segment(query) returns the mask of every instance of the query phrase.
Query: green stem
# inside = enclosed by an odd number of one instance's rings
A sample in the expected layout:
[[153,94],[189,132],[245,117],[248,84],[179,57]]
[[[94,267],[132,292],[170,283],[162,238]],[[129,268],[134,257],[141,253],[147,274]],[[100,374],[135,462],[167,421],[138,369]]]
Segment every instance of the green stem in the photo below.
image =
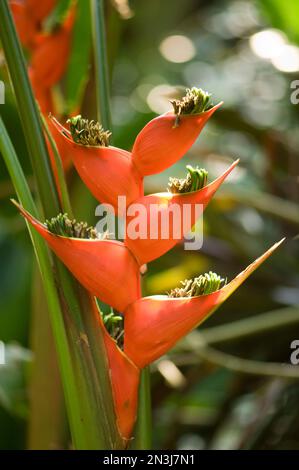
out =
[[246,359],[231,355],[215,349],[210,345],[235,341],[254,335],[263,334],[272,330],[293,325],[299,323],[299,306],[295,306],[271,311],[249,318],[239,320],[228,324],[207,328],[200,331],[195,330],[182,342],[181,346],[182,350],[189,349],[191,352],[180,354],[176,354],[170,357],[178,366],[197,364],[199,358],[208,363],[216,365],[244,374],[252,374],[252,375],[299,379],[299,374],[297,369],[293,366],[286,364],[258,361]]
[[203,338],[209,344],[215,344],[236,341],[253,335],[262,334],[272,330],[292,325],[299,323],[299,306],[297,307],[288,307],[271,311],[250,317],[225,324],[208,328],[204,328],[199,331],[193,331],[192,334]]
[[56,215],[59,211],[59,201],[54,182],[42,129],[41,122],[26,70],[25,59],[16,32],[12,16],[10,12],[7,0],[1,0],[0,5],[0,35],[17,102],[27,146],[35,173],[39,192],[46,216],[48,217]]
[[141,376],[139,392],[138,414],[138,418],[137,423],[135,429],[135,438],[132,446],[134,449],[149,450],[152,448],[152,422],[151,401],[150,378],[150,371],[149,367],[148,367],[141,371]]
[[[39,271],[35,265],[34,267],[32,290],[32,312],[31,317],[30,340],[31,349],[34,351],[34,361],[30,373],[29,395],[30,407],[27,444],[29,450],[36,450],[67,449],[70,441],[68,422],[66,412],[65,403],[57,355],[50,320],[50,315]],[[51,374],[45,374],[45,370],[51,371]],[[39,308],[42,304],[43,308]]]
[[299,222],[299,213],[298,204],[291,201],[288,201],[274,195],[255,190],[255,191],[238,188],[232,189],[225,189],[221,191],[221,195],[215,195],[215,199],[221,199],[222,203],[227,201],[236,203],[237,204],[243,204],[251,207],[282,220],[295,225],[298,226]]
[[[137,421],[135,427],[135,438],[132,444],[132,449],[141,449],[150,450],[152,447],[152,420],[151,397],[151,376],[150,367],[147,367],[141,371],[138,402]],[[139,296],[142,297],[141,275],[139,278]]]
[[228,369],[241,374],[245,374],[268,377],[276,377],[294,379],[299,380],[299,373],[298,369],[292,365],[272,362],[257,361],[243,358],[220,351],[203,343],[192,356],[198,360],[199,358],[211,364]]
[[93,22],[93,33],[94,55],[96,85],[97,107],[99,120],[105,129],[112,130],[112,124],[110,106],[109,81],[109,71],[107,54],[106,37],[105,23],[104,4],[104,0],[91,0],[91,7]]

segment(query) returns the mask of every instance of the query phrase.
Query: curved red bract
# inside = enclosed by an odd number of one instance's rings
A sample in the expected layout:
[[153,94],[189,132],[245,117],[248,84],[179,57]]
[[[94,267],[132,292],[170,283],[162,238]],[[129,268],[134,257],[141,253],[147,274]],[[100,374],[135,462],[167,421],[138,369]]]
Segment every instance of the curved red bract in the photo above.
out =
[[77,279],[89,292],[98,297],[104,302],[110,305],[118,311],[122,312],[127,308],[129,304],[139,298],[139,284],[138,280],[139,272],[139,268],[134,258],[128,249],[123,243],[110,240],[90,240],[64,237],[55,235],[48,231],[45,226],[38,221],[27,212],[23,208],[19,207],[20,212],[28,221],[42,236],[51,248]]
[[140,174],[144,176],[159,173],[178,161],[189,149],[193,144],[209,119],[222,103],[220,103],[209,110],[200,114],[188,115],[184,115],[180,116],[179,126],[175,127],[176,116],[172,111],[155,118],[146,125],[137,136],[132,150],[133,160]]
[[245,269],[229,283],[219,290],[210,294],[196,297],[174,298],[170,298],[166,296],[158,296],[146,297],[138,300],[125,311],[125,342],[124,351],[137,366],[142,368],[154,361],[164,354],[173,347],[176,342],[201,323],[219,307],[246,279],[253,272],[276,250],[283,240],[274,245]]
[[120,434],[124,439],[128,440],[132,433],[137,413],[138,395],[138,391],[140,376],[140,370],[128,357],[124,352],[120,350],[115,341],[111,338],[101,320],[101,327],[103,331],[109,366],[114,401],[118,427]]
[[126,205],[130,204],[141,196],[143,189],[143,181],[132,162],[131,153],[115,147],[99,147],[85,146],[75,143],[72,139],[68,130],[61,125],[55,118],[51,118],[51,131],[61,156],[64,161],[72,160],[77,171],[84,183],[99,202],[112,205],[116,213],[118,213],[118,196],[126,196]]
[[[134,204],[128,208],[129,215],[127,217],[127,235],[125,241],[126,246],[131,250],[141,266],[161,256],[182,240],[184,236],[190,231],[218,189],[237,164],[237,160],[220,176],[208,185],[200,190],[183,194],[159,193],[145,196],[135,201],[137,212],[141,214],[136,220],[140,220],[147,228],[147,238],[139,237],[133,240],[130,236],[130,224],[135,224],[134,220],[135,216],[130,214],[131,209],[134,213]],[[184,204],[190,212],[190,217],[184,213]],[[167,221],[169,230],[167,236],[164,232]],[[149,236],[151,228],[155,233],[155,238]],[[176,217],[175,224],[172,218]]]

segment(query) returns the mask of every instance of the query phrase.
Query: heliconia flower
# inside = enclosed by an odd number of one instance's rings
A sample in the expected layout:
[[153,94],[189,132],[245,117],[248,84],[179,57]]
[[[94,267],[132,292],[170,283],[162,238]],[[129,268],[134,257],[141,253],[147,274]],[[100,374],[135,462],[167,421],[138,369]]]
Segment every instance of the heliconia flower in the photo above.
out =
[[111,379],[113,395],[114,400],[119,431],[122,437],[127,440],[131,437],[137,413],[138,395],[138,391],[140,375],[140,370],[126,355],[117,345],[114,339],[109,335],[103,326],[104,336],[104,340],[107,353]]
[[40,23],[44,18],[46,18],[53,9],[55,6],[57,2],[57,0],[25,0],[26,9],[30,14],[32,18],[33,19],[34,19],[36,23]]
[[[193,181],[190,172],[186,180],[171,179],[170,185],[174,190],[177,185],[178,193],[165,192],[144,196],[136,200],[134,204],[128,208],[127,217],[125,245],[131,250],[140,265],[143,265],[159,257],[168,251],[183,239],[186,234],[188,234],[217,190],[235,167],[240,160],[237,160],[220,176],[212,182],[200,189],[196,190],[198,184],[205,184],[207,175],[204,169],[191,174],[198,176],[198,181],[193,175]],[[137,225],[139,232],[144,226],[145,236],[133,233]],[[168,222],[167,233],[165,233],[166,220]],[[191,190],[191,192],[184,192],[184,190]],[[181,184],[181,193],[179,188]]]
[[16,1],[12,1],[10,4],[10,8],[13,15],[15,25],[21,42],[24,47],[31,49],[34,45],[35,37],[37,33],[37,28],[32,16],[28,12],[28,10],[25,3],[20,3]]
[[139,269],[134,257],[123,243],[117,241],[99,238],[96,230],[82,223],[72,221],[65,215],[60,215],[43,224],[37,220],[22,207],[15,203],[23,216],[40,234],[58,257],[64,263],[74,276],[88,291],[119,311],[124,311],[126,307],[140,296],[138,279]]
[[230,282],[222,287],[223,280],[217,275],[210,273],[190,281],[184,281],[182,288],[173,290],[169,296],[160,295],[142,298],[130,305],[125,312],[125,325],[124,348],[125,353],[138,367],[142,368],[166,353],[181,338],[205,320],[244,282],[246,278],[272,254],[283,241],[283,239],[270,248]]
[[209,101],[210,96],[201,89],[192,88],[191,90],[187,90],[186,96],[181,100],[174,100],[172,103],[174,107],[174,112],[168,112],[151,120],[141,131],[138,135],[133,146],[132,155],[133,160],[140,174],[144,176],[161,172],[179,160],[190,148],[209,119],[222,103],[212,107]]
[[72,32],[75,16],[75,11],[73,7],[69,12],[63,24],[55,32],[41,34],[35,39],[36,44],[31,57],[31,63],[32,73],[36,81],[40,83],[43,88],[49,88],[57,83],[62,77],[67,66],[71,44]]
[[80,116],[69,119],[70,123],[71,132],[60,124],[55,118],[51,117],[50,129],[61,156],[65,160],[71,158],[78,173],[85,184],[97,200],[102,203],[111,204],[117,213],[118,209],[118,195],[126,196],[127,206],[142,195],[143,189],[143,181],[133,164],[130,152],[109,145],[109,139],[110,133],[104,130],[98,123],[81,118]]

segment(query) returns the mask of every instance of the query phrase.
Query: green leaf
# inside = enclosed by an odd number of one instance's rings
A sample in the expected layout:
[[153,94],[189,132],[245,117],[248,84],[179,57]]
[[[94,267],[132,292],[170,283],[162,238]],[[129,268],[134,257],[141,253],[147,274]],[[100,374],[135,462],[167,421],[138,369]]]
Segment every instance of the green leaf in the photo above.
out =
[[67,113],[69,114],[79,109],[83,96],[86,83],[88,79],[88,74],[90,66],[90,57],[92,38],[90,24],[91,20],[90,3],[85,0],[78,0],[77,4],[76,17],[73,33],[72,49],[69,61],[66,77],[66,99]]
[[298,20],[299,16],[299,4],[298,0],[288,0],[287,2],[283,2],[280,0],[259,0],[260,5],[261,9],[274,27],[279,29],[283,31],[288,36],[289,40],[298,44],[299,44],[299,24]]

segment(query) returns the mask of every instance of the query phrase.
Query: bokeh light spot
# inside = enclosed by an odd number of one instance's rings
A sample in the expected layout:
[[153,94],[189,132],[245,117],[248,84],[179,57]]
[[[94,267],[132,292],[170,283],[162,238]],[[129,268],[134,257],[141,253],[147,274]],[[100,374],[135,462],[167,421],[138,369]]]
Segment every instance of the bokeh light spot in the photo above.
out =
[[289,45],[283,45],[279,50],[278,54],[273,57],[271,61],[274,66],[279,70],[283,72],[295,72],[299,71],[299,49],[297,46]]
[[271,59],[277,55],[278,51],[282,46],[286,44],[286,39],[284,35],[279,30],[271,29],[266,29],[268,30],[261,31],[257,33],[250,37],[249,43],[252,50],[257,56],[266,59]]
[[193,43],[188,37],[181,35],[173,35],[169,36],[162,41],[159,48],[160,52],[165,59],[171,62],[178,63],[182,63],[190,61],[195,55],[196,51]]
[[177,89],[167,84],[161,84],[152,88],[147,97],[147,103],[151,110],[159,114],[172,110],[172,105],[171,107],[170,100],[176,95]]

